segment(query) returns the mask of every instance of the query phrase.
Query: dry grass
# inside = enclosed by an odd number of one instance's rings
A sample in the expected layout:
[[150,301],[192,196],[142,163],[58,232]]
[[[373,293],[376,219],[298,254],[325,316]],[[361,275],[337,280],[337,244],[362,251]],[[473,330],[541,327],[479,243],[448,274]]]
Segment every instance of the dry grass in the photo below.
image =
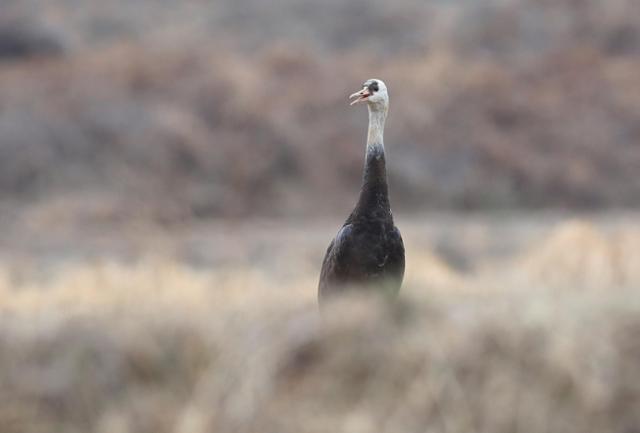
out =
[[640,359],[640,301],[637,265],[639,259],[634,226],[606,227],[576,221],[560,224],[532,246],[525,246],[518,260],[499,258],[470,273],[456,272],[426,246],[416,229],[410,226],[407,279],[399,304],[390,306],[365,298],[343,299],[320,316],[315,303],[315,276],[311,262],[283,284],[283,279],[261,267],[198,269],[170,260],[144,260],[127,264],[107,260],[91,265],[70,264],[45,277],[22,278],[7,266],[0,274],[0,428],[3,433],[77,432],[120,433],[279,432],[566,432],[632,432],[639,425],[640,383],[636,370]]
[[[640,227],[637,218],[563,222],[542,216],[417,216],[405,221],[403,211],[431,208],[605,207],[639,205],[640,25],[637,0],[579,1],[571,0],[399,1],[246,0],[239,2],[4,0],[0,3],[0,308],[0,433],[283,433],[346,432],[637,433],[640,429]],[[407,275],[400,300],[394,306],[363,298],[343,299],[319,314],[315,293],[321,255],[339,222],[299,221],[295,217],[346,214],[360,183],[365,113],[348,107],[344,96],[370,75],[385,78],[392,90],[392,112],[387,131],[392,199],[407,246]],[[261,221],[265,216],[290,218],[279,223]]]
[[510,268],[526,281],[536,281],[548,286],[563,288],[573,286],[596,289],[608,289],[616,287],[636,287],[640,281],[640,232],[636,229],[627,229],[610,234],[604,233],[592,225],[579,221],[571,221],[555,229],[548,237],[537,243]]

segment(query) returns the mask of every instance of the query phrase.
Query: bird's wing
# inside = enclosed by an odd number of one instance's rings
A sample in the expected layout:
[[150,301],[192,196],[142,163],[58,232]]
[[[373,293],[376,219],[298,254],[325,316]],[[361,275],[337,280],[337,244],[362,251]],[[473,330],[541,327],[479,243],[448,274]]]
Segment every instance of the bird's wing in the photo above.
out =
[[320,277],[319,288],[321,292],[328,287],[345,279],[347,270],[342,265],[350,244],[352,228],[351,224],[345,224],[340,230],[332,241],[327,249],[323,262]]
[[385,266],[385,273],[386,277],[395,280],[399,283],[401,283],[404,275],[405,265],[405,251],[403,241],[399,230],[395,226],[390,234],[388,248],[388,254]]

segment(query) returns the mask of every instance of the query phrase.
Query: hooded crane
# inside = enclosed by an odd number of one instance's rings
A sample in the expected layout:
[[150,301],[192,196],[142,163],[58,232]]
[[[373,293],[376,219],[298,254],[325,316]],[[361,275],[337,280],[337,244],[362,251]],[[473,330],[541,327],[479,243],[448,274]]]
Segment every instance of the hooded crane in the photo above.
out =
[[397,295],[404,277],[405,259],[403,241],[399,230],[395,227],[389,202],[383,132],[389,106],[389,97],[385,83],[377,78],[365,81],[361,90],[351,95],[349,99],[356,98],[350,105],[366,102],[368,107],[369,121],[363,178],[363,183],[358,201],[354,209],[328,247],[322,264],[318,292],[318,299],[321,304],[329,298],[350,288],[359,287],[392,295]]

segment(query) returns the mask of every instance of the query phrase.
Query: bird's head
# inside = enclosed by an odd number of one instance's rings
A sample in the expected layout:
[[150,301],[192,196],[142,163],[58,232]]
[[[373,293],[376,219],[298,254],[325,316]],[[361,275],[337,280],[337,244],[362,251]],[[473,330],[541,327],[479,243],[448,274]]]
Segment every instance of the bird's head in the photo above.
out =
[[352,105],[363,102],[367,102],[370,110],[377,111],[386,111],[388,108],[389,98],[386,85],[382,80],[376,79],[370,79],[363,83],[363,86],[361,90],[350,95],[350,99],[357,98],[352,101],[350,105]]

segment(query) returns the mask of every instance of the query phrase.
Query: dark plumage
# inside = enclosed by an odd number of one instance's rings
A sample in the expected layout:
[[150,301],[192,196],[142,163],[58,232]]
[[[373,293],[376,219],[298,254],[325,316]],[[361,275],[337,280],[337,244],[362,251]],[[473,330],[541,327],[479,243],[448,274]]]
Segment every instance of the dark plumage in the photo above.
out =
[[349,288],[362,288],[394,295],[399,291],[404,273],[405,262],[403,241],[399,231],[395,226],[390,208],[386,175],[386,162],[383,141],[383,132],[388,106],[388,96],[385,84],[379,80],[369,80],[363,84],[363,89],[351,96],[359,98],[354,102],[367,102],[369,111],[369,128],[362,189],[356,206],[329,246],[323,261],[319,284],[319,301],[323,302],[329,297],[342,292]]

